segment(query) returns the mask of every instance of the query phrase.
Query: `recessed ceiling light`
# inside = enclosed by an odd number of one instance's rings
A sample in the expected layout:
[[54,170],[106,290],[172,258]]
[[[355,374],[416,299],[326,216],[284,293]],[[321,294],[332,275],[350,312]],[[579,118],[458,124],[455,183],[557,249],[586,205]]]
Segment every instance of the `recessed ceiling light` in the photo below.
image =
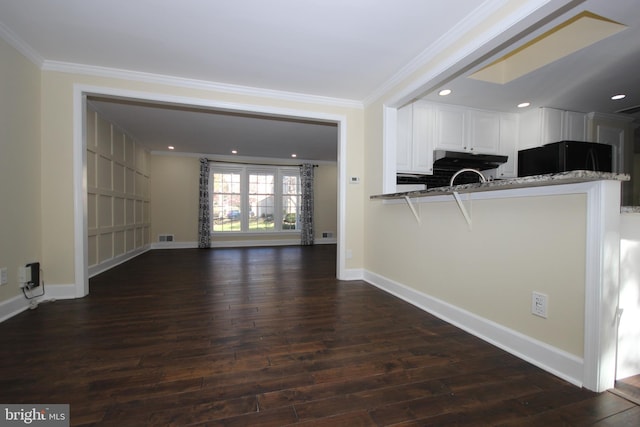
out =
[[174,150],[176,148],[173,146],[168,146],[169,151],[170,150]]
[[292,159],[293,158],[296,158],[297,156],[297,154],[291,154]]
[[452,90],[448,89],[444,89],[437,93],[441,96],[446,96],[452,93]]
[[232,150],[231,152],[232,154],[236,154],[239,152],[236,150]]
[[525,108],[530,106],[531,105],[530,102],[525,102],[518,104],[517,107],[520,108]]
[[618,100],[623,99],[627,96],[624,94],[618,94],[613,96],[612,95],[611,100]]

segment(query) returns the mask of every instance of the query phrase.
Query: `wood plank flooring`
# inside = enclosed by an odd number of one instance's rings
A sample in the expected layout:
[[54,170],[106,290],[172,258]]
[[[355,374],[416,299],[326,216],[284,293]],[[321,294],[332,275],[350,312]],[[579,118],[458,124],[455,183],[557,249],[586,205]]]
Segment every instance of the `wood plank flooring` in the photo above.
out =
[[509,426],[640,426],[640,407],[614,393],[594,393],[575,387],[422,311],[363,282],[341,282],[335,279],[335,246],[151,251],[90,280],[91,295],[81,299],[47,303],[0,323],[0,403],[69,403],[72,426],[283,426],[293,424],[309,426],[428,426],[432,425]]

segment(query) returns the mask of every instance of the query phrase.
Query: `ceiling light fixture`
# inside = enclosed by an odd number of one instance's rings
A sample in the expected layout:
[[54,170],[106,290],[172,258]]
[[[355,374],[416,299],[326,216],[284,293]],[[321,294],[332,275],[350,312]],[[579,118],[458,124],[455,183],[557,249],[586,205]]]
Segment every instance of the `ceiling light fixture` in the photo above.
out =
[[292,159],[293,158],[296,158],[297,156],[297,154],[291,154]]
[[170,145],[169,147],[168,145],[168,149],[170,150],[174,150],[175,148],[175,147]]
[[525,108],[530,106],[531,105],[530,102],[525,102],[518,104],[517,107],[520,108]]
[[627,96],[624,94],[618,94],[613,96],[612,95],[611,100],[620,100],[625,98]]
[[236,154],[239,152],[236,150],[232,150],[231,152],[232,154]]
[[452,90],[448,89],[443,89],[438,93],[440,97],[441,96],[446,96],[452,93]]

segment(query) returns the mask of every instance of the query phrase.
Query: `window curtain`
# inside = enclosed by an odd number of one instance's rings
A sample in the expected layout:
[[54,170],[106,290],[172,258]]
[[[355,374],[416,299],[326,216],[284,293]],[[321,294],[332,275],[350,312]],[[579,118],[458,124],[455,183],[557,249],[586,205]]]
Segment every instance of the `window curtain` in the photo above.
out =
[[301,234],[301,245],[313,245],[314,243],[313,218],[314,206],[314,192],[313,188],[314,178],[314,166],[311,164],[304,164],[300,166],[301,188],[301,201],[300,212]]
[[205,158],[200,158],[200,165],[199,196],[198,236],[198,248],[209,248],[211,243],[211,225],[209,197],[209,160]]

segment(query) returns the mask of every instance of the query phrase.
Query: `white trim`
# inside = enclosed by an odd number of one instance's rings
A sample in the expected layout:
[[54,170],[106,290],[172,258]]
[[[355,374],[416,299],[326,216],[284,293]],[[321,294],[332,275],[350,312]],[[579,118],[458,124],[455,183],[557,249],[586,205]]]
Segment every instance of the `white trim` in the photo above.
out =
[[583,360],[576,356],[525,335],[438,299],[422,293],[404,285],[369,271],[365,271],[364,280],[380,289],[393,295],[461,329],[565,380],[578,386],[582,386]]
[[190,242],[179,242],[173,241],[175,242],[155,242],[151,243],[150,250],[176,249],[195,249],[199,247],[198,242],[194,241]]
[[86,95],[78,86],[74,86],[73,101],[73,168],[74,208],[74,266],[76,289],[76,297],[84,297],[89,293],[88,270],[88,239],[87,235],[88,225],[88,206],[86,164],[87,155],[86,142]]
[[45,287],[45,295],[37,300],[38,303],[51,301],[52,300],[73,299],[77,298],[75,285],[71,284],[65,284],[61,285],[49,285]]
[[[560,369],[561,376],[578,379],[589,390],[601,392],[613,387],[615,380],[616,357],[615,352],[617,336],[616,325],[616,316],[618,308],[620,239],[620,193],[621,181],[608,180],[579,183],[532,187],[519,189],[508,189],[466,194],[465,198],[472,200],[483,200],[504,198],[586,194],[586,219],[585,290],[584,348],[582,372],[578,376],[575,371],[576,366],[565,366],[564,361],[560,366],[548,365],[551,370]],[[417,300],[408,300],[411,304],[428,307],[428,311],[434,310],[437,314],[439,307],[430,299],[423,301],[424,298],[430,298],[394,282],[385,279],[380,286],[391,289],[391,293],[397,292],[404,298],[417,298]],[[441,196],[414,198],[413,203],[434,203],[454,200],[450,194]],[[383,279],[369,272],[366,280],[375,280],[379,282]],[[392,204],[405,203],[404,198],[383,201]],[[523,359],[536,359],[533,355],[522,354]],[[465,223],[461,217],[461,227]],[[514,348],[518,352],[524,349]],[[543,364],[551,363],[543,360]]]
[[0,323],[28,309],[29,307],[29,301],[21,294],[20,294],[12,298],[0,302]]
[[26,43],[4,24],[0,21],[0,38],[4,39],[5,41],[34,64],[41,69],[44,60],[31,46]]
[[[0,323],[21,313],[24,311],[41,303],[64,299],[76,299],[76,286],[72,284],[66,285],[45,285],[45,294],[41,297],[37,297],[31,300],[26,299],[24,295],[20,294],[12,298],[0,302]],[[36,288],[35,290],[36,294],[41,292],[41,288]]]
[[[263,240],[229,240],[227,241],[214,239],[211,244],[211,248],[237,247],[258,246],[285,246],[300,245],[300,239],[285,239]],[[176,249],[191,249],[198,248],[198,242],[195,241],[191,242],[155,242],[151,244],[151,250]],[[316,238],[313,243],[317,245],[328,244],[336,244],[337,240],[334,238]]]
[[263,240],[239,240],[217,241],[214,239],[211,243],[210,247],[214,248],[247,247],[252,247],[285,246],[293,246],[300,245],[300,239],[285,239]]
[[360,101],[299,93],[244,86],[236,85],[158,74],[97,66],[48,60],[44,60],[40,69],[47,71],[51,71],[125,80],[145,83],[166,85],[197,90],[203,90],[258,97],[294,102],[300,102],[337,107],[363,109],[364,105]]
[[[426,88],[430,84],[437,86],[445,80],[445,74],[452,75],[457,71],[477,60],[504,41],[513,32],[539,21],[543,17],[551,14],[561,7],[571,2],[571,0],[526,0],[517,10],[492,27],[470,39],[468,43],[456,50],[436,67],[432,67],[429,71],[405,88],[400,95],[394,98],[390,105],[397,107],[410,101],[412,97],[419,96]],[[451,46],[468,35],[469,29],[478,27],[490,16],[505,6],[508,0],[489,0],[483,2],[471,13],[454,27],[426,49],[362,101],[365,107],[370,105],[390,91],[396,86],[443,53],[451,50]],[[531,17],[541,12],[543,16],[539,17]],[[440,78],[440,82],[434,82],[435,78]]]
[[599,181],[589,188],[587,195],[586,273],[585,295],[584,378],[585,387],[594,391],[601,392],[614,387],[616,366],[617,320],[619,288],[620,234],[620,183],[613,181]]
[[88,268],[88,276],[89,278],[93,277],[114,267],[130,260],[148,251],[152,248],[151,245],[145,245],[145,246],[123,254]]
[[291,166],[300,166],[301,163],[309,162],[320,165],[337,165],[337,161],[319,160],[297,158],[293,159],[272,158],[264,157],[256,157],[232,155],[218,155],[203,153],[181,152],[170,151],[152,150],[149,154],[160,156],[172,156],[181,157],[206,158],[212,162],[245,163],[249,165],[262,164],[284,167]]
[[345,274],[345,227],[346,215],[347,119],[345,115],[270,106],[235,103],[226,102],[213,99],[195,98],[179,96],[81,84],[76,83],[73,89],[74,109],[73,107],[74,187],[75,276],[76,296],[81,297],[88,293],[87,240],[86,177],[86,139],[84,133],[84,108],[86,95],[93,95],[160,102],[164,103],[222,109],[233,111],[249,112],[334,122],[338,124],[338,210],[337,275],[340,280]]
[[345,269],[342,276],[338,279],[345,281],[349,281],[364,280],[365,274],[365,270],[363,269]]
[[346,119],[339,122],[338,127],[338,154],[337,158],[338,166],[337,188],[338,202],[338,214],[337,233],[338,237],[337,244],[336,271],[338,280],[345,280],[348,275],[346,264],[346,198],[347,168],[347,121]]

